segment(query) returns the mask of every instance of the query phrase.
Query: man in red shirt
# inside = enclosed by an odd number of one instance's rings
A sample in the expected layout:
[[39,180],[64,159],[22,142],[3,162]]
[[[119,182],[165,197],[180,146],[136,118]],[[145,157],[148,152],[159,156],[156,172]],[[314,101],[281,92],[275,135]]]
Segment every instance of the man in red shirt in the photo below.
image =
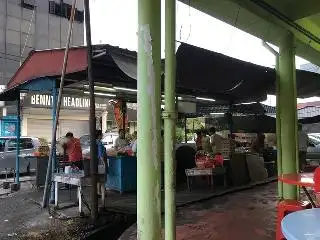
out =
[[68,159],[70,163],[74,166],[76,166],[79,170],[83,170],[82,151],[82,150],[79,138],[74,138],[73,133],[69,132],[66,135],[67,140],[68,138],[66,145],[66,154],[68,155]]

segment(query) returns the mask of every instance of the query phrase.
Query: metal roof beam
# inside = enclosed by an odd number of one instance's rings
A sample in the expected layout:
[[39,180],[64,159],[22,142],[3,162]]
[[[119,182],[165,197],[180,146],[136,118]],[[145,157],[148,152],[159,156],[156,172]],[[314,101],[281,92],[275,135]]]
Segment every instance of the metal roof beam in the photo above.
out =
[[[310,22],[307,24],[302,24],[301,21],[295,22],[287,16],[265,1],[261,0],[232,0],[220,2],[201,0],[179,0],[201,11],[211,15],[211,16],[216,17],[236,27],[274,44],[279,44],[279,40],[281,36],[281,30],[292,32],[297,40],[299,47],[297,50],[297,54],[318,65],[320,64],[319,56],[320,52],[320,40],[315,22],[311,27]],[[270,23],[266,30],[261,28],[256,29],[248,23],[249,19],[252,22]],[[236,17],[237,8],[241,8],[247,11],[242,13],[241,20]],[[246,15],[248,19],[245,21]],[[271,34],[272,31],[275,34]]]
[[277,9],[279,11],[287,16],[292,20],[296,20],[311,16],[316,14],[320,12],[320,1],[318,0],[306,0],[302,1],[292,0],[280,0],[282,1],[276,0],[263,0],[266,2],[270,5]]

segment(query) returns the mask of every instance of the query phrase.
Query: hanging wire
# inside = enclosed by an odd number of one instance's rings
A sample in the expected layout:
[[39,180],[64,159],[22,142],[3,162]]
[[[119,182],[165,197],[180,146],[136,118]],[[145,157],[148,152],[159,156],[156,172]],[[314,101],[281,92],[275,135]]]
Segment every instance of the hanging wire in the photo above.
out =
[[35,9],[37,8],[34,8],[32,12],[32,14],[28,30],[26,38],[24,44],[23,48],[21,52],[20,59],[20,67],[22,64],[23,56],[26,46],[28,42],[31,30],[31,28],[32,26],[35,13]]

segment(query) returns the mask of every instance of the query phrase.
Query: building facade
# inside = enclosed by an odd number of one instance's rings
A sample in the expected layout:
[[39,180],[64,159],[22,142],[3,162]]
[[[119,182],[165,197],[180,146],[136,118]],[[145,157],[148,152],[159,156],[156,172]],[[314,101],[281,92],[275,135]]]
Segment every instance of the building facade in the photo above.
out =
[[[6,85],[21,64],[28,55],[31,50],[39,50],[64,47],[66,43],[68,28],[68,18],[70,17],[72,0],[57,0],[53,1],[45,0],[0,0],[0,85]],[[76,46],[83,45],[84,41],[84,12],[83,1],[77,1],[77,8],[73,30],[71,45]]]

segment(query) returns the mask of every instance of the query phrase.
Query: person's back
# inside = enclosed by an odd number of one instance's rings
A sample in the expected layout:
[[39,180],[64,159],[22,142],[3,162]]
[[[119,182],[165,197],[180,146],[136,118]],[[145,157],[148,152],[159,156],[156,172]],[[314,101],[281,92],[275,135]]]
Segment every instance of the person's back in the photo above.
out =
[[67,143],[66,152],[68,154],[68,158],[70,162],[77,162],[82,160],[82,150],[80,140],[77,138],[71,137],[73,138],[69,138]]
[[263,153],[263,152],[265,148],[265,135],[260,133],[258,133],[257,137],[253,142],[251,148],[252,152],[260,154]]

